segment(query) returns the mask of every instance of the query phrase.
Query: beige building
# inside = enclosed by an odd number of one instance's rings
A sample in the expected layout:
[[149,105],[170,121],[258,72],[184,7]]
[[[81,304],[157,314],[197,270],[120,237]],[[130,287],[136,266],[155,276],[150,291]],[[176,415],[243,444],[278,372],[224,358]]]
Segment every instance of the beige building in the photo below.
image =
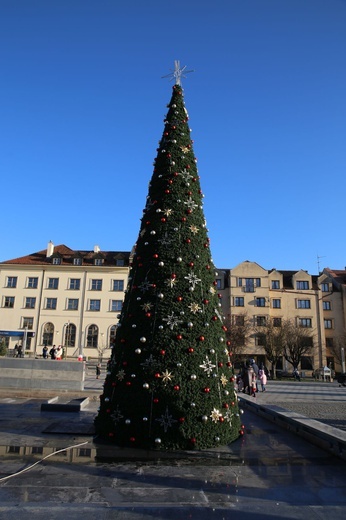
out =
[[[80,355],[92,358],[109,357],[123,301],[129,273],[130,252],[101,251],[97,245],[92,251],[75,251],[63,245],[55,246],[50,242],[45,250],[19,258],[0,263],[0,336],[12,352],[16,344],[23,344],[27,355],[38,357],[42,355],[43,346],[62,345],[69,358],[76,358]],[[303,271],[266,270],[254,262],[244,261],[232,269],[217,269],[216,279],[223,313],[234,323],[246,314],[254,330],[244,348],[244,355],[254,357],[259,363],[266,362],[265,354],[258,331],[269,319],[279,325],[281,321],[289,319],[308,330],[312,337],[312,355],[302,361],[301,369],[308,371],[329,365],[339,372],[344,370],[344,349],[346,341],[346,271],[333,271],[327,268],[318,276]],[[290,371],[291,367],[282,359],[282,368]]]
[[[253,328],[253,332],[249,337],[243,351],[245,357],[253,357],[260,363],[266,363],[265,351],[261,345],[261,338],[258,332],[261,326],[271,320],[279,326],[282,320],[291,320],[296,324],[307,329],[311,337],[312,348],[311,355],[302,359],[301,369],[309,372],[324,366],[329,366],[339,372],[343,369],[341,362],[328,346],[334,341],[329,338],[338,337],[340,344],[341,338],[345,339],[346,299],[346,271],[331,271],[326,268],[321,276],[311,275],[304,270],[294,271],[286,271],[274,269],[267,271],[255,262],[244,261],[231,270],[225,269],[218,271],[219,279],[219,288],[222,295],[222,307],[225,316],[229,316],[233,324],[245,314]],[[292,366],[283,359],[281,367],[285,370],[291,370]]]
[[64,245],[55,246],[50,242],[46,250],[12,260],[0,263],[0,337],[5,341],[9,351],[13,351],[16,344],[22,345],[27,355],[39,357],[44,346],[61,345],[68,357],[75,358],[82,356],[97,358],[101,356],[109,357],[111,345],[114,339],[119,314],[121,310],[128,279],[130,252],[101,251],[97,245],[92,251],[75,251]]

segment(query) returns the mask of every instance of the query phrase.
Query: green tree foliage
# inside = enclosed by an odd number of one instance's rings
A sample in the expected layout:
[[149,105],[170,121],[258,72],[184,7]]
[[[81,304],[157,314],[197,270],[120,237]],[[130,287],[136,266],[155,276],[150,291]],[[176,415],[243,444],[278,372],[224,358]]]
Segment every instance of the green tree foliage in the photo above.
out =
[[179,449],[206,448],[229,444],[242,433],[232,366],[219,299],[216,289],[215,268],[212,262],[202,203],[203,199],[181,86],[175,84],[164,125],[164,131],[159,146],[142,220],[115,342],[104,386],[99,413],[95,420],[96,433],[117,445],[145,448]]

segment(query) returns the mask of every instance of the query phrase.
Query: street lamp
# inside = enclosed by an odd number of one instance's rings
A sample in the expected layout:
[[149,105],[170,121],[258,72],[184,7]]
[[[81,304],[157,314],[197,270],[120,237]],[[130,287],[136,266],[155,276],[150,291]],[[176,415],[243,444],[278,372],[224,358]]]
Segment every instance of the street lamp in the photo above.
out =
[[64,337],[65,343],[65,351],[64,355],[66,361],[67,360],[67,356],[69,343],[70,329],[70,321],[69,321],[63,325],[65,325],[65,339]]
[[341,359],[342,369],[342,373],[345,373],[346,369],[345,371],[345,351],[344,347],[341,347]]

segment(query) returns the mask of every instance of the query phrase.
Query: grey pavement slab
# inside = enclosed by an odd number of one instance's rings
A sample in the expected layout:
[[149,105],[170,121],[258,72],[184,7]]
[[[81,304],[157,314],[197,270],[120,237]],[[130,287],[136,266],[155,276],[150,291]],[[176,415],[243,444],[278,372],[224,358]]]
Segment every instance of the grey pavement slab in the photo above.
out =
[[[30,518],[41,519],[102,519],[156,520],[161,519],[257,519],[323,519],[344,520],[346,512],[346,462],[246,408],[242,417],[245,427],[245,435],[227,447],[199,452],[169,453],[119,449],[95,442],[91,433],[93,420],[98,408],[97,395],[103,385],[90,379],[89,404],[78,413],[62,412],[40,412],[44,397],[21,397],[0,395],[0,518],[21,520]],[[346,392],[339,394],[334,386],[297,387],[275,382],[268,385],[268,392],[256,396],[256,403],[263,408],[275,406],[275,402],[285,403],[286,410],[293,401],[309,408],[309,403],[330,402],[346,402]]]

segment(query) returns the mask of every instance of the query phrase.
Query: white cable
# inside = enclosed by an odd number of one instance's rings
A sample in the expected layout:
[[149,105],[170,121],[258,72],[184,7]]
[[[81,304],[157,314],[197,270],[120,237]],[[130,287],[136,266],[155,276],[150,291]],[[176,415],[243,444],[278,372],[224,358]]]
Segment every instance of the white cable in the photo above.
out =
[[4,477],[0,478],[0,482],[21,474],[29,470],[46,459],[58,453],[78,447],[82,446],[83,445],[88,444],[88,441],[82,443],[58,450],[47,455],[40,460],[31,465],[26,468],[11,475]]

